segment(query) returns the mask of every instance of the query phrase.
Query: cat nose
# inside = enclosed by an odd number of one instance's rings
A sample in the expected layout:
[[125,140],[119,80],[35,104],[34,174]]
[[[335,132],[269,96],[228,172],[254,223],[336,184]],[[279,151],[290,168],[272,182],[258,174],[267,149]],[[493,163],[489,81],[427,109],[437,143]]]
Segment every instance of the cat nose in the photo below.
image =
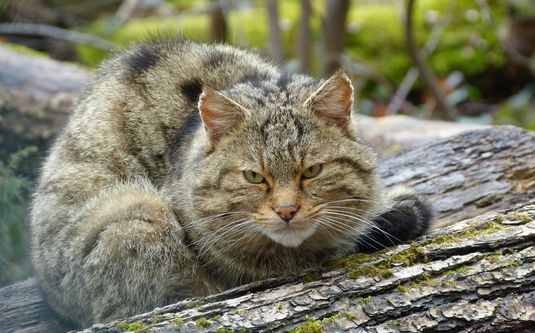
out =
[[288,222],[294,217],[297,212],[299,208],[297,205],[286,205],[282,206],[278,206],[273,210],[277,213],[280,218],[287,222]]

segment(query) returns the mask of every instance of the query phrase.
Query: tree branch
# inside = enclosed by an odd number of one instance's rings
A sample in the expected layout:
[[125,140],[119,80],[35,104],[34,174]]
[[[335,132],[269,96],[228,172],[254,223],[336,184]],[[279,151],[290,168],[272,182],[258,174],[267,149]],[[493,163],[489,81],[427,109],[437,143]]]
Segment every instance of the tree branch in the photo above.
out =
[[41,36],[65,40],[77,44],[86,44],[108,51],[112,50],[115,46],[114,44],[104,39],[83,33],[47,25],[39,24],[17,23],[2,23],[0,26],[0,34],[9,35],[20,35]]
[[405,23],[405,34],[410,55],[419,71],[424,84],[430,91],[436,101],[439,113],[439,117],[446,120],[454,120],[456,115],[456,110],[447,103],[445,98],[437,84],[435,76],[426,62],[426,58],[422,52],[417,47],[414,35],[413,20],[414,4],[415,0],[407,0],[407,5]]

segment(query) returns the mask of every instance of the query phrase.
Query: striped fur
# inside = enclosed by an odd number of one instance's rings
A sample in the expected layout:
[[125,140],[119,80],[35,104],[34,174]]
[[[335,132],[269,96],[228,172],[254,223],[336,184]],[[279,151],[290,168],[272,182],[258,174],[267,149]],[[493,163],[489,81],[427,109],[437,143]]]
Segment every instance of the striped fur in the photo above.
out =
[[[359,140],[350,121],[353,87],[342,71],[326,81],[319,81],[307,76],[286,74],[254,54],[223,45],[203,45],[179,40],[150,42],[118,55],[103,64],[73,113],[66,127],[51,149],[34,195],[32,214],[33,262],[49,302],[60,315],[82,326],[128,316],[187,297],[207,295],[254,280],[296,273],[350,253],[361,236],[372,233],[370,224],[373,220],[403,240],[402,230],[412,230],[408,237],[417,237],[426,230],[430,219],[426,204],[413,193],[385,196],[378,175],[376,154]],[[273,207],[293,205],[300,208],[288,225],[277,216]],[[265,177],[265,183],[251,184],[242,174],[250,169]],[[301,176],[306,169],[316,164],[322,164],[321,173],[310,179]],[[389,220],[393,227],[382,224],[381,218]],[[229,118],[230,106],[237,114]]]

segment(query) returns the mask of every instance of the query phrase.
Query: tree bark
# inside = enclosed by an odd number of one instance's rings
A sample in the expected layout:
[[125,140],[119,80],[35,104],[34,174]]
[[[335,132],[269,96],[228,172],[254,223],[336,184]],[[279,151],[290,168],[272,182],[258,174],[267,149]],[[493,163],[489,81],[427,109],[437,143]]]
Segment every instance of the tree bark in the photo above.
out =
[[281,38],[277,0],[268,0],[267,5],[269,20],[269,52],[272,59],[278,64],[282,64],[284,59],[282,42]]
[[[171,332],[179,329],[183,332],[212,331],[284,331],[295,329],[299,332],[311,332],[314,327],[329,332],[351,331],[356,332],[420,332],[424,331],[527,332],[535,325],[535,184],[535,134],[512,127],[495,127],[461,134],[384,160],[380,168],[386,185],[408,183],[429,198],[437,210],[437,229],[408,245],[400,245],[375,254],[359,254],[331,263],[321,270],[306,272],[300,275],[260,281],[208,297],[187,300],[117,322],[94,325],[85,332],[114,332],[124,330]],[[61,323],[46,310],[44,301],[33,280],[0,289],[0,332],[36,332],[45,327],[51,331]]]
[[228,31],[225,15],[223,8],[224,7],[222,1],[224,0],[211,0],[214,6],[214,10],[210,13],[211,29],[210,34],[211,32],[211,41],[218,43],[223,43],[227,41],[227,29]]
[[323,77],[327,77],[333,74],[338,69],[342,67],[342,57],[345,46],[346,26],[345,26],[347,14],[349,10],[350,4],[350,0],[330,0],[326,2],[327,6],[326,14],[323,22],[324,30],[324,38],[323,42],[324,50],[322,68],[321,72]]
[[310,19],[312,10],[310,0],[301,0],[301,14],[298,33],[297,48],[297,53],[299,60],[299,72],[304,73],[308,73],[310,70],[311,41]]

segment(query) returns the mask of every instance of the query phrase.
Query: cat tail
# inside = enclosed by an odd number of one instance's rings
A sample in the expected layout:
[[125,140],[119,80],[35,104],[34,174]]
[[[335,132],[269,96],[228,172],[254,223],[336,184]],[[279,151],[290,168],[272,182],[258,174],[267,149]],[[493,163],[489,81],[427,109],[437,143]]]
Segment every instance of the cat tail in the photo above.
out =
[[362,236],[357,249],[360,252],[373,252],[391,246],[407,242],[425,234],[431,228],[433,217],[433,210],[430,204],[420,196],[411,188],[401,185],[396,185],[388,192],[383,212],[378,214],[373,220],[373,225],[367,234]]

